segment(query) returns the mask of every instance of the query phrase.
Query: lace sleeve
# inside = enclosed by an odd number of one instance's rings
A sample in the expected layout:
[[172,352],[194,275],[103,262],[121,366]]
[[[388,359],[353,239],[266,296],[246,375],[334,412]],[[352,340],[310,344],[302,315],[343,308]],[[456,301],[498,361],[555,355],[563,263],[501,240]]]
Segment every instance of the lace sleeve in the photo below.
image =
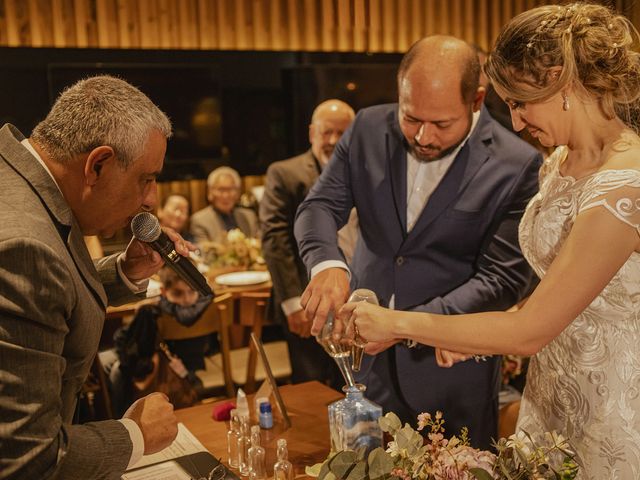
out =
[[580,199],[579,211],[597,207],[603,207],[621,221],[633,227],[640,233],[640,171],[627,169],[629,170],[608,170],[600,172],[589,179],[585,185]]
[[540,168],[539,173],[539,184],[541,188],[545,181],[550,174],[557,171],[560,164],[566,155],[566,147],[560,146],[555,149],[552,153],[545,158]]

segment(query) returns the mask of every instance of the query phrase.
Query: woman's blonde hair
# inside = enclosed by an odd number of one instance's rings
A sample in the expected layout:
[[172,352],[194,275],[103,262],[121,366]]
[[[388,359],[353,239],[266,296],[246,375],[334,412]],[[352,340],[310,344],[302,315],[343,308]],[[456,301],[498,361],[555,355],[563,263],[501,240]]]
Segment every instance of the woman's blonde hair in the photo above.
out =
[[[485,72],[495,84],[508,93],[512,100],[522,102],[537,102],[546,100],[568,86],[581,90],[598,101],[603,112],[608,119],[617,116],[637,132],[640,128],[640,55],[632,49],[638,40],[638,32],[628,19],[601,5],[577,2],[563,6],[551,5],[538,7],[518,15],[503,28],[485,65]],[[561,65],[562,70],[558,77],[552,77],[550,69]]]

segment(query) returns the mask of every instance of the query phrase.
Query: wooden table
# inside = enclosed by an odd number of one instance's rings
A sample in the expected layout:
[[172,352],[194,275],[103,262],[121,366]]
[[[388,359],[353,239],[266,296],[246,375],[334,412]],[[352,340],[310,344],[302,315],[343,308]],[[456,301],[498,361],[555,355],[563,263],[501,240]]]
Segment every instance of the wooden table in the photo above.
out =
[[[289,458],[293,465],[296,475],[304,475],[304,468],[322,461],[327,457],[330,448],[327,406],[334,401],[343,398],[342,394],[318,382],[314,381],[301,384],[279,387],[293,426],[285,432],[283,423],[274,404],[274,427],[269,430],[261,430],[262,445],[266,451],[266,462],[268,479],[273,476],[273,465],[276,460],[276,446],[278,438],[285,438],[288,444]],[[211,416],[213,404],[205,404],[176,411],[177,420],[184,423],[187,427],[214,456],[221,458],[224,463],[228,464],[226,433],[228,429],[228,422],[214,421]],[[253,405],[253,396],[248,396],[251,409]],[[252,424],[257,423],[252,418]]]
[[209,282],[216,295],[221,295],[226,293],[230,293],[234,298],[238,298],[242,293],[251,292],[270,292],[273,283],[269,280],[268,281],[256,284],[245,285],[239,286],[231,286],[221,285],[217,283],[210,281]]
[[[104,350],[113,346],[113,336],[116,330],[123,325],[131,321],[139,307],[147,303],[152,303],[156,302],[158,297],[152,297],[136,302],[124,304],[118,307],[110,306],[107,307],[105,320],[100,345],[100,350]],[[209,279],[210,284],[216,296],[228,293],[230,293],[236,302],[236,308],[234,311],[234,323],[237,325],[249,325],[253,322],[247,319],[252,319],[253,312],[240,312],[238,301],[243,293],[271,292],[272,283],[270,280],[262,283],[239,286],[226,286],[218,284]],[[245,339],[241,337],[240,329],[232,326],[231,332],[233,348],[247,343]]]

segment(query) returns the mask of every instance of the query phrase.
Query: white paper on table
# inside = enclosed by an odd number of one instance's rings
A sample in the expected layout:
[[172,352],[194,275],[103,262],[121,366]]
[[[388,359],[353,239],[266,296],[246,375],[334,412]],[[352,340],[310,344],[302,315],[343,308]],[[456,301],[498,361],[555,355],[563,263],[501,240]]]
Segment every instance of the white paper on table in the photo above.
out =
[[187,428],[183,423],[178,423],[178,433],[171,445],[161,451],[154,454],[143,456],[132,468],[136,469],[148,465],[153,465],[151,467],[127,473],[122,478],[125,480],[143,480],[150,479],[177,480],[188,479],[191,477],[175,462],[168,462],[174,459],[199,452],[207,452],[207,450],[200,442]]
[[123,480],[190,480],[193,478],[188,473],[184,471],[176,461],[166,461],[160,464],[150,466],[131,472],[125,473],[122,477]]

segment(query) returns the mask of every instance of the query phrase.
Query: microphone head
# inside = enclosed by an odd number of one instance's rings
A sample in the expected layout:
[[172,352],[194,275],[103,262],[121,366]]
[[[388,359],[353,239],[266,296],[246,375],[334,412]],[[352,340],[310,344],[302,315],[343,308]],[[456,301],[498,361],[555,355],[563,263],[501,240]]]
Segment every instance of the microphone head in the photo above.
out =
[[131,229],[134,237],[139,240],[147,243],[152,242],[158,239],[161,233],[161,228],[158,219],[152,214],[148,212],[141,212],[132,219],[131,225]]

